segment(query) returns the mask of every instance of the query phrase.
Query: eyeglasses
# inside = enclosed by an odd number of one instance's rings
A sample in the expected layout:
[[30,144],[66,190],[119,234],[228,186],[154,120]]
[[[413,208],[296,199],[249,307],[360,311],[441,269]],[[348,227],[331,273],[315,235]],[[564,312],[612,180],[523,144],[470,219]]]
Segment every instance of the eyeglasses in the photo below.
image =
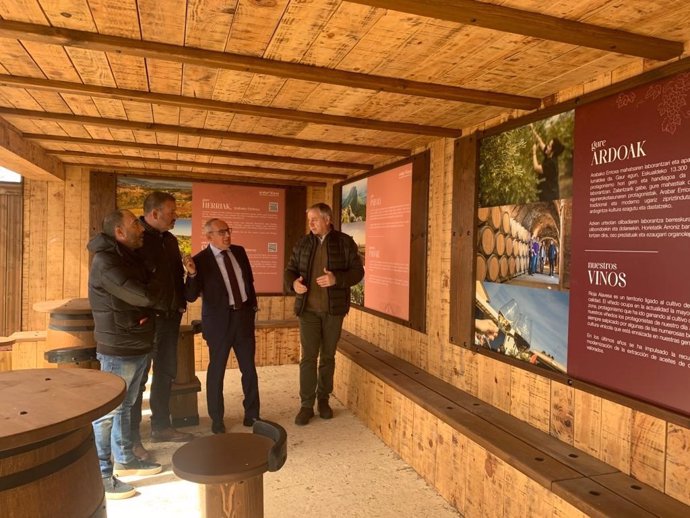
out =
[[209,231],[209,233],[216,233],[220,235],[221,236],[231,235],[232,233],[232,228],[223,228],[225,229],[221,229]]

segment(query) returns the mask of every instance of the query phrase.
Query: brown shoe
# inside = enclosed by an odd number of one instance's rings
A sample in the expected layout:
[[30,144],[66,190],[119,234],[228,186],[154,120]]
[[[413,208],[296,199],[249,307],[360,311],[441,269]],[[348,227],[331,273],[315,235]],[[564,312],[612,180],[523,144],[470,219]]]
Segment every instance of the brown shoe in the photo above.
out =
[[151,438],[152,442],[188,442],[194,438],[193,434],[189,433],[181,432],[172,427],[170,427],[160,430],[152,430],[151,434]]
[[314,411],[312,407],[301,407],[299,412],[296,417],[294,421],[296,425],[301,426],[307,425],[312,417],[314,417]]
[[150,452],[146,450],[143,446],[141,442],[134,443],[134,444],[132,449],[133,453],[139,460],[146,461],[150,460]]
[[328,399],[319,399],[317,405],[319,416],[323,419],[331,419],[333,416],[333,409],[329,406]]

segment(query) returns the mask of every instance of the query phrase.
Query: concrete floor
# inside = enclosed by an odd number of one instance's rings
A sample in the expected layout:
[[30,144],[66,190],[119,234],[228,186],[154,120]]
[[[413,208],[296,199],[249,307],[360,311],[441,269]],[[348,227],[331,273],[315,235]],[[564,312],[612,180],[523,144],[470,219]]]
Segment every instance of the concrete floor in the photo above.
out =
[[[292,420],[299,409],[298,388],[298,367],[294,365],[259,368],[263,418],[280,423],[288,432],[288,459],[281,471],[264,474],[265,518],[294,518],[308,516],[323,518],[405,518],[409,517],[456,518],[460,515],[407,464],[401,459],[335,399],[330,400],[336,414],[332,420],[313,419],[306,427],[297,427]],[[198,505],[198,486],[177,478],[172,472],[170,459],[179,444],[169,443],[153,444],[148,442],[148,419],[145,414],[143,428],[144,444],[152,453],[156,461],[163,464],[164,470],[161,474],[148,477],[125,477],[121,478],[137,487],[138,495],[126,500],[108,501],[108,518],[132,518],[162,516],[169,518],[196,518],[200,516]],[[249,432],[242,424],[241,390],[238,370],[228,370],[225,384],[226,426],[229,432]],[[182,429],[198,436],[210,435],[210,421],[206,412],[205,395],[203,391],[199,396],[200,425]],[[205,372],[199,375],[203,388]]]

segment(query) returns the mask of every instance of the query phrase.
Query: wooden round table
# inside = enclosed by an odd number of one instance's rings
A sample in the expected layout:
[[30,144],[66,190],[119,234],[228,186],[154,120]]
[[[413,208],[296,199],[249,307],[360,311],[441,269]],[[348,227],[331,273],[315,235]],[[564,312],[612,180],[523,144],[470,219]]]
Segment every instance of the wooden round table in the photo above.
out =
[[172,458],[173,471],[180,478],[200,484],[200,504],[203,518],[263,518],[263,474],[268,468],[268,452],[274,446],[274,441],[264,436],[248,433],[227,433],[198,438],[184,445],[175,452]]
[[46,518],[58,516],[101,518],[106,516],[104,493],[91,422],[117,407],[124,398],[125,383],[119,376],[94,370],[80,369],[31,369],[0,373],[0,489],[0,507],[3,515],[15,518]]

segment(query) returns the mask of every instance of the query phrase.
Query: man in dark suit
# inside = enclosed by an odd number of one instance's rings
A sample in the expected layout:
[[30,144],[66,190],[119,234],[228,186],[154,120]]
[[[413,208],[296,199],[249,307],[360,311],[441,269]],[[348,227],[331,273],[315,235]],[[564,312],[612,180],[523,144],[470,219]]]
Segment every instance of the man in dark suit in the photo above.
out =
[[251,426],[259,417],[260,404],[257,374],[255,364],[255,314],[257,310],[257,301],[253,283],[253,275],[250,263],[243,247],[231,244],[231,230],[225,221],[215,218],[205,222],[204,231],[209,243],[208,247],[191,258],[186,256],[183,263],[187,271],[185,294],[187,301],[192,302],[202,295],[202,334],[208,345],[210,359],[207,372],[207,402],[213,433],[225,433],[224,419],[223,382],[230,349],[233,348],[240,368],[244,400],[244,426]]

